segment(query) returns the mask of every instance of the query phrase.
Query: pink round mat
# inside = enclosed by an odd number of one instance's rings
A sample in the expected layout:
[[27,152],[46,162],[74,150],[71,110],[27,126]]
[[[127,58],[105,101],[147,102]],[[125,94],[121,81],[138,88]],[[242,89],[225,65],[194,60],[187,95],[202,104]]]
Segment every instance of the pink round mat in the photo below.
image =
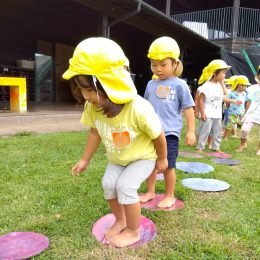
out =
[[162,173],[157,173],[156,180],[164,180],[164,174]]
[[32,232],[12,232],[5,235],[1,236],[0,237],[0,259],[6,260],[17,259],[26,259],[34,256],[37,255],[46,249],[49,245],[49,239],[46,237],[44,235]]
[[232,155],[227,153],[221,152],[208,152],[204,154],[208,155],[206,156],[210,156],[218,158],[223,158],[228,159],[232,157]]
[[204,157],[204,155],[194,152],[179,151],[179,153],[178,151],[179,156],[186,158],[195,158],[199,159]]
[[[163,194],[156,194],[155,198],[154,199],[144,203],[141,203],[141,207],[144,208],[156,211],[160,210],[167,211],[171,211],[185,207],[184,206],[184,202],[180,200],[176,199],[176,201],[172,207],[167,208],[163,208],[157,207],[157,206],[162,199],[163,199],[165,195]],[[138,194],[141,195],[143,194]]]
[[[147,218],[143,216],[141,216],[141,220],[140,229],[141,237],[139,241],[129,246],[131,248],[136,248],[141,246],[151,241],[155,238],[156,234],[156,228],[153,222]],[[92,233],[98,241],[102,244],[106,245],[106,240],[104,236],[105,232],[108,228],[112,226],[115,221],[115,217],[112,213],[102,217],[94,224],[92,229]]]

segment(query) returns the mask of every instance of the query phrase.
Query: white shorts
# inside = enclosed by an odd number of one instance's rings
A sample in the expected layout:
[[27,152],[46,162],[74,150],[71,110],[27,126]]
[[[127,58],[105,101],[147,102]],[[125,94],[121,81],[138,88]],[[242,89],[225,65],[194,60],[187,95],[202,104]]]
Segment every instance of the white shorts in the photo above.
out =
[[112,164],[108,163],[102,182],[102,186],[104,191],[104,199],[108,200],[117,198],[119,203],[125,205],[130,204],[134,204],[139,201],[139,199],[137,191],[142,183],[144,181],[148,178],[154,169],[155,165],[155,161],[149,160],[139,160],[134,162],[133,162],[126,166]]

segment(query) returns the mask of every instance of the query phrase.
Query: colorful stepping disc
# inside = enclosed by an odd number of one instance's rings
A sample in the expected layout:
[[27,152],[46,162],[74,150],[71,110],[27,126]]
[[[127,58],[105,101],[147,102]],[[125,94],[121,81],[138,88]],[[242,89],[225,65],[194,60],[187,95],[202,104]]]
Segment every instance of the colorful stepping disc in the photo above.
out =
[[[155,198],[147,202],[143,203],[141,203],[141,207],[144,208],[149,209],[155,211],[161,210],[166,211],[171,211],[185,207],[184,206],[184,202],[180,200],[176,199],[176,201],[172,207],[167,208],[163,208],[157,207],[157,206],[162,199],[163,199],[165,195],[163,194],[156,194]],[[141,193],[140,195],[142,195]]]
[[180,151],[179,150],[178,155],[185,158],[197,158],[199,159],[205,157],[201,154],[193,152]]
[[187,173],[202,174],[208,173],[214,171],[214,170],[213,166],[204,163],[194,162],[177,162],[176,164],[176,168],[182,171]]
[[25,259],[30,258],[41,253],[43,251],[49,246],[49,239],[45,236],[41,234],[32,232],[12,232],[5,235],[1,236],[0,237],[0,259],[4,259],[8,260],[15,259]]
[[210,192],[214,192],[227,190],[230,186],[228,183],[215,179],[192,178],[182,179],[182,184],[186,187],[193,189],[193,190]]
[[238,160],[236,160],[221,158],[213,158],[211,161],[218,164],[222,164],[226,165],[233,166],[241,164],[242,163]]
[[223,158],[227,159],[232,157],[232,155],[227,153],[221,152],[209,152],[204,154],[208,155],[206,156],[210,156],[218,158]]
[[158,173],[156,179],[157,180],[164,180],[164,174],[162,173]]
[[[141,216],[141,223],[140,228],[141,236],[140,240],[132,245],[128,246],[131,248],[136,248],[141,246],[151,241],[155,238],[156,234],[156,228],[153,222],[147,218],[143,216]],[[102,217],[94,224],[92,229],[92,233],[98,241],[102,244],[106,245],[106,240],[104,236],[106,230],[111,226],[112,226],[115,221],[115,217],[114,214],[109,214]]]

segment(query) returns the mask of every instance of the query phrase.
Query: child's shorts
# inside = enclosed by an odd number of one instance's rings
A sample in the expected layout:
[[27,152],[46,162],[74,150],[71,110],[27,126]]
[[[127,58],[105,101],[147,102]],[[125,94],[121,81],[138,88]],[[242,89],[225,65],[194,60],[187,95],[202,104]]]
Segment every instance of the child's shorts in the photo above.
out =
[[241,119],[241,115],[237,115],[231,114],[230,116],[229,114],[228,121],[226,127],[228,129],[232,129],[232,128],[236,129],[237,127],[237,125],[242,125]]
[[168,164],[168,168],[176,168],[176,161],[178,154],[179,142],[179,138],[177,136],[173,135],[168,135],[167,137],[166,135],[167,147],[167,154]]

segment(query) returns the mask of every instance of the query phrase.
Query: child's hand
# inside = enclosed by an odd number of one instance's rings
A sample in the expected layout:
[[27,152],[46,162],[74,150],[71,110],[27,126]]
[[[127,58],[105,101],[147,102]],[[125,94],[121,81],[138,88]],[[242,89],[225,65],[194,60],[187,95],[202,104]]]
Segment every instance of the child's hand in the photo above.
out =
[[85,170],[89,163],[90,162],[82,159],[76,163],[72,169],[72,171],[71,172],[73,176],[78,175],[84,171],[85,171]]
[[188,131],[186,134],[185,140],[185,144],[189,146],[190,146],[196,143],[196,137],[194,132],[192,131]]
[[241,105],[242,103],[242,101],[240,100],[235,100],[235,104],[237,105]]
[[199,119],[199,111],[195,111],[194,114],[197,119]]
[[207,117],[205,113],[202,113],[201,115],[201,119],[204,121],[208,120],[207,119]]
[[168,167],[168,162],[167,158],[163,159],[157,159],[156,162],[155,168],[157,171],[158,172],[165,172]]

